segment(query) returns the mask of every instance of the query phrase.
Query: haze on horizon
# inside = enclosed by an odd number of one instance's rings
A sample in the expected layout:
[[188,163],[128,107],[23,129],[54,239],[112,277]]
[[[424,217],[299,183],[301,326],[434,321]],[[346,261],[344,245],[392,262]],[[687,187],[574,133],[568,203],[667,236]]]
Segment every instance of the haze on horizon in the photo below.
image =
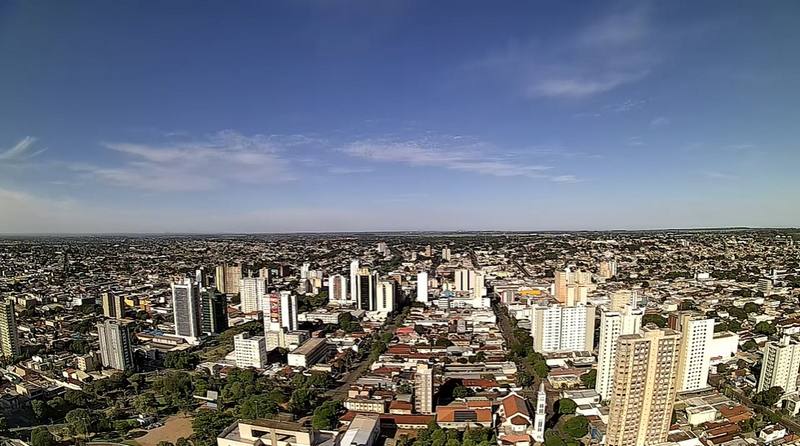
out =
[[729,227],[791,227],[800,225],[799,178],[800,66],[800,3],[794,1],[614,2],[533,2],[301,1],[199,3],[179,0],[167,2],[4,2],[0,4],[0,59],[8,63],[0,75],[0,233],[235,233],[421,230],[583,230]]

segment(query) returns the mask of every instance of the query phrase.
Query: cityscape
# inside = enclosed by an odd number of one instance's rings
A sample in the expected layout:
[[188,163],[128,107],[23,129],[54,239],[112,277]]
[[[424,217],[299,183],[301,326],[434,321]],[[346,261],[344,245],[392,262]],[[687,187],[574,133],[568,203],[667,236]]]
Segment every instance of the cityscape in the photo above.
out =
[[461,0],[0,0],[0,213],[0,446],[800,446],[800,2],[796,0],[746,1],[566,0],[497,1]]

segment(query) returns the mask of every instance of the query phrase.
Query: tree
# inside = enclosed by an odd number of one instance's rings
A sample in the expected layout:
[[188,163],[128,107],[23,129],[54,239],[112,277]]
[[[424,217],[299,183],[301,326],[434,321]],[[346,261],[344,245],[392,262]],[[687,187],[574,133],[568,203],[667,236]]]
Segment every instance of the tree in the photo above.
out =
[[735,306],[730,306],[726,308],[726,310],[731,317],[741,320],[745,320],[748,316],[747,312],[743,309]]
[[475,392],[473,390],[462,385],[461,385],[454,387],[452,394],[454,398],[466,398],[472,396],[474,396]]
[[216,436],[233,422],[234,418],[230,415],[224,412],[207,410],[200,410],[196,413],[192,422],[192,426],[194,434],[194,446],[211,446],[216,445]]
[[55,438],[45,426],[39,426],[34,428],[31,432],[30,436],[30,440],[31,446],[54,446],[56,443]]
[[65,419],[73,435],[87,436],[91,432],[92,418],[90,412],[85,409],[80,408],[78,409],[74,409],[67,413]]
[[549,372],[549,368],[544,360],[537,360],[533,365],[535,375],[540,378],[544,378],[548,376]]
[[573,438],[582,438],[588,434],[588,420],[584,416],[578,415],[566,421],[563,426],[563,432],[572,437]]
[[666,327],[667,321],[664,317],[659,314],[654,314],[645,314],[642,319],[642,325],[644,326],[648,324],[653,324],[661,328]]
[[782,387],[776,386],[769,389],[755,394],[752,399],[754,403],[766,406],[772,406],[776,404],[784,393]]
[[179,437],[176,441],[175,446],[192,446],[191,442],[187,439],[183,437]]
[[762,321],[755,325],[754,332],[765,335],[769,336],[775,334],[777,330],[773,325],[766,321]]
[[743,309],[746,313],[750,314],[752,313],[756,313],[760,312],[760,308],[757,304],[752,302],[749,302],[744,305]]
[[581,380],[584,385],[588,388],[594,388],[596,383],[597,371],[596,369],[593,369],[581,376]]
[[552,431],[545,431],[545,446],[565,446],[566,444],[558,435],[558,434]]
[[522,387],[526,387],[530,386],[533,382],[532,378],[527,372],[523,370],[519,370],[517,373],[517,384]]
[[49,411],[49,407],[44,401],[40,400],[32,400],[31,403],[31,407],[34,414],[38,420],[43,421],[47,416]]
[[293,391],[289,401],[289,408],[292,413],[299,415],[307,414],[310,409],[312,402],[312,397],[310,391],[304,388],[300,388]]
[[193,370],[199,361],[198,355],[188,352],[182,351],[180,352],[168,352],[164,359],[164,365],[166,368],[183,370]]
[[750,351],[750,352],[754,351],[758,349],[758,345],[757,344],[754,340],[750,339],[745,342],[742,347],[746,351]]
[[155,415],[158,411],[158,404],[154,394],[150,392],[146,392],[139,395],[133,400],[133,407],[139,414],[148,415]]
[[238,409],[240,418],[249,419],[260,419],[277,413],[279,408],[276,402],[271,399],[268,395],[251,395],[242,402]]
[[85,408],[89,406],[90,402],[90,396],[86,393],[80,390],[76,390],[68,389],[64,395],[64,400],[68,403],[74,407],[79,408]]
[[330,400],[325,402],[314,411],[312,419],[312,426],[316,429],[336,429],[338,422],[338,418],[337,414],[341,408],[341,404],[337,401]]
[[175,445],[171,442],[164,440],[158,442],[157,446],[173,446]]
[[566,398],[562,398],[556,401],[556,406],[559,414],[574,414],[577,408],[577,404],[573,400]]

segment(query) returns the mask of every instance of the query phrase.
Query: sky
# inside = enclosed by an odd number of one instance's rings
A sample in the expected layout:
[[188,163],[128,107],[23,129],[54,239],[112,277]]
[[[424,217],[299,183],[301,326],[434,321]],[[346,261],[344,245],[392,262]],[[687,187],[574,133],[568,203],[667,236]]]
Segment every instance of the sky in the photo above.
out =
[[669,2],[545,1],[518,2],[452,1],[120,1],[42,2],[0,0],[0,233],[259,232],[427,230],[577,230],[687,228],[733,226],[800,227],[800,24],[800,3],[794,0]]

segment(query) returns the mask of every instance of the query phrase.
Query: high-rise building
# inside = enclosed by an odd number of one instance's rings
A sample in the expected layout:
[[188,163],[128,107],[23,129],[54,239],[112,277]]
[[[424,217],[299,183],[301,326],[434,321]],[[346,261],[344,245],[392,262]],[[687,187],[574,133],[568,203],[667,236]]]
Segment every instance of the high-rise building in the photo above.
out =
[[415,374],[414,387],[415,411],[422,414],[432,414],[434,409],[433,400],[433,369],[427,364],[418,362]]
[[337,274],[329,277],[328,282],[328,296],[330,301],[344,304],[348,302],[348,279],[343,275]]
[[560,303],[565,303],[568,305],[572,305],[585,302],[588,294],[588,285],[591,284],[591,273],[578,270],[573,272],[568,266],[564,271],[556,271],[554,277],[555,281],[553,294],[555,299]]
[[200,313],[200,298],[198,285],[188,278],[186,278],[180,283],[172,283],[172,301],[175,331],[175,335],[186,338],[190,342],[194,342],[201,336]]
[[768,278],[762,278],[758,280],[756,289],[760,292],[765,296],[769,296],[772,292],[773,286],[773,281]]
[[643,328],[640,333],[620,336],[618,341],[613,389],[609,407],[610,417],[606,435],[606,445],[611,446],[645,446],[656,445],[666,442],[669,430],[677,389],[678,373],[678,359],[680,347],[680,333],[670,329],[659,329],[649,326]]
[[544,381],[542,381],[539,388],[537,396],[536,407],[534,418],[533,435],[534,440],[540,443],[544,442],[544,437],[546,418],[546,394],[544,386]]
[[353,259],[350,264],[350,300],[357,305],[360,301],[359,296],[359,290],[357,278],[360,267],[359,266],[359,259]]
[[358,300],[356,301],[359,309],[367,311],[374,311],[377,307],[376,296],[377,272],[371,274],[368,268],[360,268],[356,276],[355,288],[357,291]]
[[228,328],[227,303],[227,299],[225,295],[219,292],[214,288],[208,288],[201,291],[201,326],[203,334],[220,334]]
[[534,343],[534,350],[541,353],[550,352],[593,351],[594,335],[595,306],[583,304],[572,306],[559,305],[545,305],[534,307],[532,317],[531,332]]
[[0,353],[3,358],[12,358],[20,355],[20,348],[16,321],[14,301],[10,298],[0,302]]
[[609,400],[612,390],[618,338],[622,335],[636,334],[640,331],[642,322],[643,310],[627,306],[622,312],[601,310],[599,340],[597,362],[597,371],[595,389],[603,400]]
[[272,275],[271,270],[269,267],[263,267],[258,270],[258,277],[264,280],[266,280],[265,281],[267,285],[271,284],[272,279]]
[[221,292],[228,295],[235,295],[239,293],[240,280],[242,277],[242,272],[241,265],[230,265],[224,264],[216,267],[215,274],[215,284],[217,289]]
[[125,311],[124,297],[122,296],[107,292],[102,294],[101,298],[104,316],[111,318],[120,318],[124,317]]
[[599,262],[599,271],[598,275],[605,279],[609,279],[616,276],[618,267],[617,261],[613,259],[605,259]]
[[242,313],[249,314],[255,313],[264,309],[264,301],[266,294],[266,281],[262,278],[247,277],[239,279],[239,289]]
[[261,336],[252,336],[248,333],[241,333],[234,336],[234,347],[236,366],[240,368],[246,368],[250,367],[260,369],[266,368],[267,362],[267,352],[265,338]]
[[428,302],[428,273],[424,271],[417,273],[417,294],[416,301],[427,304]]
[[715,321],[713,318],[707,318],[695,312],[682,312],[675,314],[671,314],[669,318],[669,327],[681,333],[681,346],[679,354],[678,377],[678,392],[697,390],[708,387],[707,383],[710,366],[710,349],[713,342]]
[[766,343],[764,350],[762,367],[757,390],[759,392],[767,390],[773,387],[781,387],[785,393],[790,393],[795,392],[798,388],[797,386],[798,374],[800,374],[800,343],[792,340],[790,336],[784,336],[778,341],[771,341]]
[[264,327],[265,331],[276,331],[285,330],[292,331],[297,330],[298,326],[297,310],[297,296],[289,291],[282,291],[279,293],[272,293],[267,296],[264,312]]
[[301,280],[308,279],[311,265],[307,262],[306,262],[301,265],[300,272],[300,278]]
[[481,299],[486,295],[485,280],[485,274],[482,272],[476,272],[474,276],[474,281],[472,289],[473,298],[477,299]]
[[376,287],[376,308],[373,310],[384,313],[390,313],[394,311],[396,296],[397,282],[394,280],[380,280]]
[[458,292],[467,292],[473,290],[475,286],[476,280],[476,273],[474,270],[466,269],[458,269],[454,271],[454,290]]
[[101,357],[103,366],[106,367],[124,371],[133,370],[135,367],[130,332],[127,322],[116,320],[108,320],[97,324]]
[[449,262],[451,259],[451,251],[449,247],[444,247],[442,250],[442,259],[445,261]]
[[624,311],[626,307],[638,307],[638,294],[636,290],[619,290],[611,292],[609,296],[610,304],[610,311],[616,312],[620,312]]
[[281,313],[281,322],[283,327],[290,331],[298,330],[298,319],[297,296],[288,291],[280,291]]

